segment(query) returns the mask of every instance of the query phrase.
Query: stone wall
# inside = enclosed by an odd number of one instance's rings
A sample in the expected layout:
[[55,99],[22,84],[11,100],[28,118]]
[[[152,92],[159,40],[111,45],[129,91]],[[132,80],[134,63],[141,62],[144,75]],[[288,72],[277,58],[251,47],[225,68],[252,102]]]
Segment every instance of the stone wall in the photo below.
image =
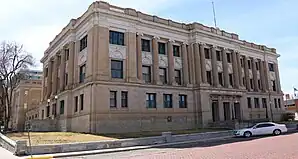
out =
[[190,134],[178,135],[174,135],[173,136],[171,132],[165,132],[160,136],[140,138],[125,139],[105,141],[82,143],[59,144],[43,145],[32,146],[32,154],[36,155],[37,154],[51,154],[56,153],[73,152],[104,149],[115,148],[128,147],[139,146],[154,145],[159,144],[179,142],[188,141],[203,141],[209,139],[228,138],[233,136],[233,131],[221,131],[219,132],[200,133]]
[[4,135],[0,133],[0,146],[6,149],[16,155],[25,155],[27,152],[27,142],[25,141],[14,141]]
[[30,122],[31,127],[31,131],[36,132],[49,132],[58,131],[57,126],[57,120],[47,119],[43,119],[45,120],[37,120],[25,121],[27,122],[25,123]]

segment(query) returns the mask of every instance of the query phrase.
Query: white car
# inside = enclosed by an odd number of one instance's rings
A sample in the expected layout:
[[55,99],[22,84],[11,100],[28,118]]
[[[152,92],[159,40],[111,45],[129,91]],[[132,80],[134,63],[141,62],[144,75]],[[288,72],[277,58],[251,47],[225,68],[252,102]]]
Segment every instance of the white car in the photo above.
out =
[[279,124],[271,122],[261,122],[263,123],[258,123],[250,127],[238,130],[235,130],[234,133],[235,136],[248,137],[260,135],[267,135],[271,134],[275,135],[279,135],[288,131],[285,124]]

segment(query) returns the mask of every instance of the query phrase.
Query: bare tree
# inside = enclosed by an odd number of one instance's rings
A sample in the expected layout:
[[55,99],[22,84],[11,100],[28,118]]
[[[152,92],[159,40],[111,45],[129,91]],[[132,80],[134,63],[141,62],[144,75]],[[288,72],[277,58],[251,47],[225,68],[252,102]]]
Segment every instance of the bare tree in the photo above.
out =
[[3,41],[0,45],[0,84],[2,91],[0,95],[1,104],[0,106],[0,110],[2,110],[4,114],[3,116],[4,124],[5,128],[7,129],[9,121],[11,117],[12,99],[13,92],[16,87],[18,82],[19,82],[22,77],[18,72],[22,69],[26,69],[29,67],[34,65],[34,60],[32,56],[23,49],[23,46],[18,44],[14,42],[9,42]]

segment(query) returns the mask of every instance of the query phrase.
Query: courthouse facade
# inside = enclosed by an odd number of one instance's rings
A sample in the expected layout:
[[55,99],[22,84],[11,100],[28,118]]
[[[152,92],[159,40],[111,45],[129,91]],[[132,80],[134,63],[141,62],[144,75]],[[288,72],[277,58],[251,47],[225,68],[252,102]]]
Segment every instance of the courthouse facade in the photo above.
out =
[[71,131],[101,133],[117,133],[121,132],[182,129],[208,126],[213,123],[227,122],[232,120],[269,119],[279,120],[283,110],[283,94],[281,90],[278,63],[278,55],[275,49],[240,40],[237,34],[226,32],[217,28],[210,27],[197,23],[185,24],[145,14],[134,9],[117,7],[104,2],[100,1],[93,3],[81,17],[72,20],[52,41],[41,60],[43,64],[43,105],[38,109],[40,120],[49,118],[58,120],[58,127],[63,131]]

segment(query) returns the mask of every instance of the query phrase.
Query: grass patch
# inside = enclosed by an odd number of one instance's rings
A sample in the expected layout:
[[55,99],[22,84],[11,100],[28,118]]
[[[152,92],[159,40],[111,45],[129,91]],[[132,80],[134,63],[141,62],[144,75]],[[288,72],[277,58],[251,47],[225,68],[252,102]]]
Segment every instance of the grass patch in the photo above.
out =
[[[118,139],[133,138],[146,137],[159,136],[165,131],[148,131],[146,132],[125,133],[121,134],[99,134],[97,135],[80,133],[66,132],[30,132],[31,142],[32,145],[57,144],[62,143],[70,143],[87,142],[96,141],[111,140]],[[174,130],[170,131],[175,135],[182,134],[198,133],[209,132],[228,130],[228,129],[209,128],[211,129],[200,129],[178,130]],[[29,143],[28,138],[28,134],[29,133],[26,132],[22,133],[10,133],[5,135],[15,141],[18,140],[27,140],[28,144]]]
[[[142,132],[129,133],[115,134],[101,134],[108,137],[120,139],[129,138],[149,137],[155,136],[159,136],[165,131],[144,131]],[[186,134],[197,133],[210,132],[219,131],[230,130],[228,129],[214,128],[211,128],[207,129],[197,129],[179,130],[171,130],[170,133],[171,131],[173,135]]]
[[[64,132],[30,132],[31,144],[34,145],[52,144],[67,143],[86,142],[94,141],[111,140],[115,139],[115,138],[97,135],[87,134],[80,133]],[[28,138],[28,133],[24,132],[25,133],[10,133],[5,135],[13,140],[27,140],[28,144],[29,143]]]

